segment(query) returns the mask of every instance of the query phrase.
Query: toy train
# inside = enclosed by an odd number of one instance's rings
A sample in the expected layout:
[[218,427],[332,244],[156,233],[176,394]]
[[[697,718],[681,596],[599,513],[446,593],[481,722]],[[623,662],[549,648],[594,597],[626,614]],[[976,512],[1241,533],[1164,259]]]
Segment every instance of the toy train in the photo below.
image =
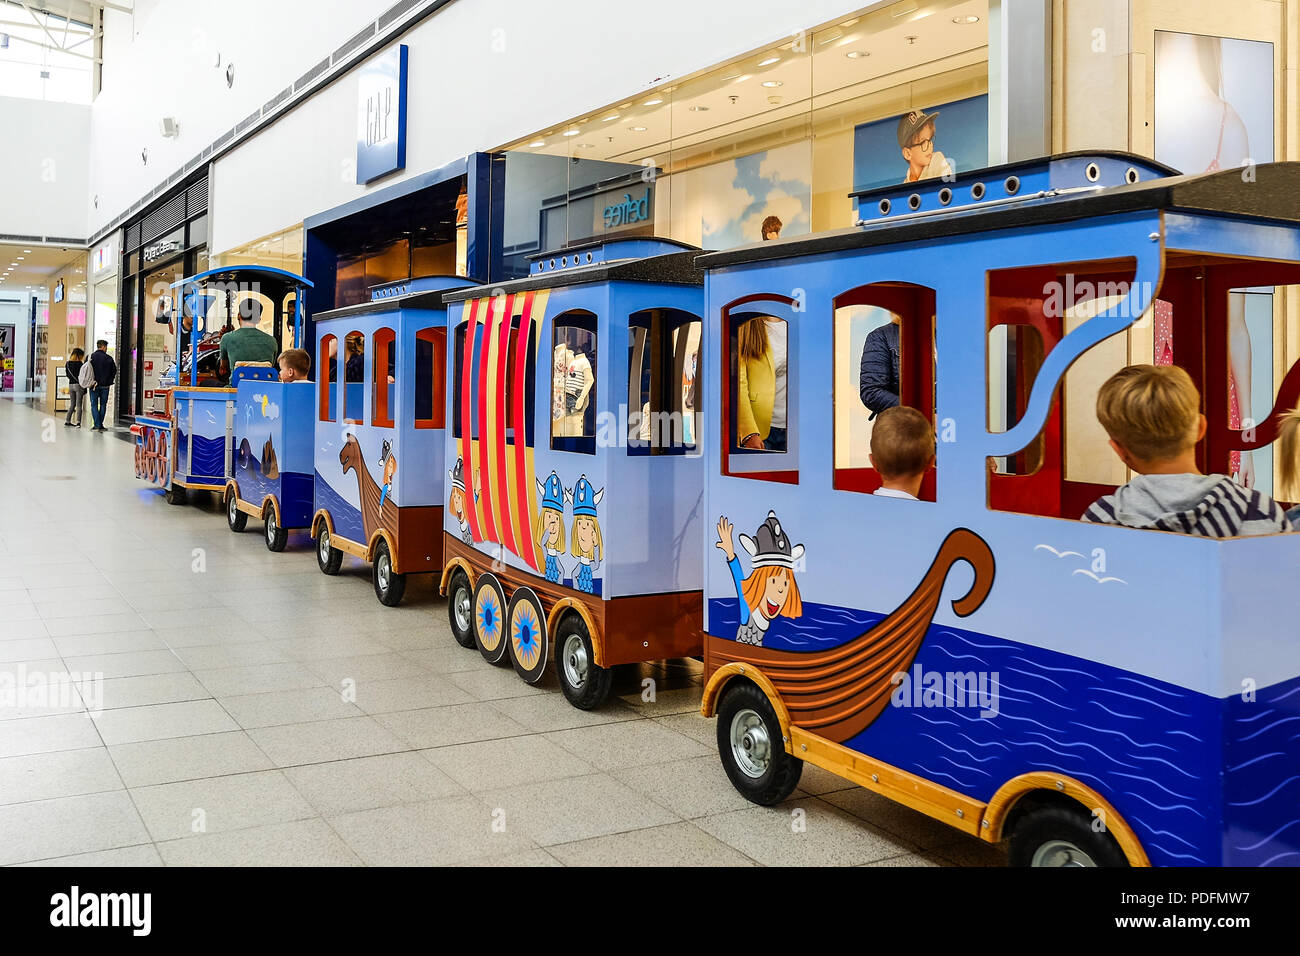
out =
[[[1122,365],[1144,361],[1185,367],[1202,393],[1209,431],[1198,452],[1202,471],[1231,473],[1275,439],[1275,412],[1300,403],[1300,371],[1292,365],[1273,390],[1258,426],[1229,368],[1228,335],[1244,294],[1283,288],[1262,306],[1265,320],[1284,314],[1300,275],[1300,167],[1288,163],[1191,177],[1125,153],[1067,154],[854,195],[859,221],[854,228],[703,254],[667,240],[613,238],[537,256],[527,277],[495,286],[429,286],[403,304],[375,305],[322,317],[317,401],[314,528],[322,570],[337,570],[336,545],[375,560],[376,593],[389,604],[407,570],[439,570],[454,639],[536,683],[552,658],[562,691],[575,707],[599,706],[617,664],[693,655],[704,661],[703,714],[716,715],[719,753],[730,782],[752,802],[776,804],[794,792],[805,760],[991,843],[1008,838],[1012,862],[1029,866],[1299,864],[1300,645],[1280,639],[1300,613],[1293,577],[1300,536],[1209,539],[1076,521],[1087,505],[1126,480],[1092,414],[1098,384]],[[882,329],[896,344],[896,399],[931,419],[938,437],[936,465],[916,500],[872,494],[881,484],[870,460],[866,341]],[[347,373],[356,335],[363,342],[361,372]]]

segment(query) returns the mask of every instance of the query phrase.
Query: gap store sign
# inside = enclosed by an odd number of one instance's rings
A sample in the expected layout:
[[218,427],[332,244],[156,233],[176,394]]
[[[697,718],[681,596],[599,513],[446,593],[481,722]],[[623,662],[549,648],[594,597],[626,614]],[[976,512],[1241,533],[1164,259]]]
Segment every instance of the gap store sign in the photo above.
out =
[[359,71],[357,129],[357,184],[366,184],[390,173],[403,169],[406,163],[406,143],[408,47],[402,44],[367,62]]

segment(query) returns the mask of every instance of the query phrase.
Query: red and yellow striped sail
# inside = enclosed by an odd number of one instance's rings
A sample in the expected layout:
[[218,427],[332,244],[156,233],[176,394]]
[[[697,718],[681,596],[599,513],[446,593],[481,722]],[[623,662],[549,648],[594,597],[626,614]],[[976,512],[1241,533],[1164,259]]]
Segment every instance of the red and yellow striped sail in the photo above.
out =
[[[462,427],[457,447],[464,464],[467,519],[475,542],[496,544],[520,558],[527,566],[540,573],[541,565],[533,535],[538,515],[533,449],[526,444],[527,383],[529,370],[536,367],[541,335],[537,334],[533,351],[528,346],[535,322],[539,332],[549,292],[545,290],[469,300],[465,307],[466,325],[461,362],[460,407],[451,411]],[[508,433],[513,422],[513,437]]]

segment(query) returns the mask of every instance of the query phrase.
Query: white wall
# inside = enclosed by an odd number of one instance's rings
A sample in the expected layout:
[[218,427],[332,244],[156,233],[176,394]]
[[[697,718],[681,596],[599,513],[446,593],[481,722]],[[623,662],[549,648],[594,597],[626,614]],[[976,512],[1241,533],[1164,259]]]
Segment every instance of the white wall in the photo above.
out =
[[89,106],[0,96],[0,129],[4,130],[4,145],[0,149],[0,233],[85,238],[88,227],[86,209],[90,131],[90,110]]
[[[571,0],[563,5],[522,0],[462,0],[443,9],[400,39],[410,47],[407,172],[379,180],[368,189],[380,189],[473,152],[493,147],[613,101],[790,36],[794,31],[827,22],[864,6],[864,0],[707,0],[663,0],[651,6],[595,0]],[[254,139],[217,162],[211,248],[217,252],[281,229],[368,192],[354,180],[357,80],[355,71],[327,88]]]
[[[392,5],[393,0],[223,0],[219,5],[188,0],[135,0],[135,15],[105,10],[103,86],[91,109],[90,191],[80,193],[94,233],[193,158],[213,140],[262,106]],[[174,116],[180,124],[180,136],[164,140],[158,129],[162,116]],[[236,82],[228,89],[225,79],[226,65],[233,62]],[[144,147],[150,152],[147,165],[140,158]],[[221,67],[214,66],[220,52]]]

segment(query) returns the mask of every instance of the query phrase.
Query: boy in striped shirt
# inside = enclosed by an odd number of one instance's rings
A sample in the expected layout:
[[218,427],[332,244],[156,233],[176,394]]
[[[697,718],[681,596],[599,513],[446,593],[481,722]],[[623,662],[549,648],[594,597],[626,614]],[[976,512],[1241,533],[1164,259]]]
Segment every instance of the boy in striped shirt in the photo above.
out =
[[1206,417],[1200,413],[1200,397],[1188,373],[1177,366],[1132,365],[1121,370],[1103,384],[1097,398],[1097,417],[1110,437],[1110,445],[1123,462],[1137,474],[1130,482],[1092,504],[1082,516],[1083,520],[1217,538],[1278,533],[1293,530],[1281,507],[1261,491],[1243,488],[1224,475],[1200,475],[1194,450],[1207,431]]

